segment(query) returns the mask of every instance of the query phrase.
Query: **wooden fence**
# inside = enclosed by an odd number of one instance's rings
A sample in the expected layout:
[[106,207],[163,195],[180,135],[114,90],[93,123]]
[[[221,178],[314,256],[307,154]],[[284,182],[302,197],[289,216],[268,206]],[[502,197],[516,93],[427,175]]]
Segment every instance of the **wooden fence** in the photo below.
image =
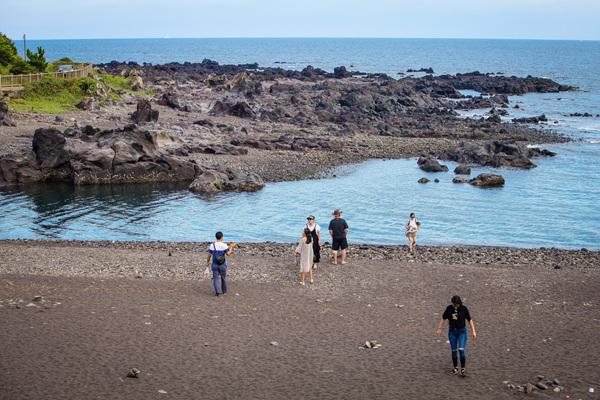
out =
[[41,79],[45,76],[53,76],[59,78],[76,78],[88,76],[92,71],[92,64],[86,64],[81,68],[70,71],[63,72],[41,73],[36,74],[14,75],[0,75],[0,90],[18,90],[23,89],[23,85],[29,83],[37,81]]

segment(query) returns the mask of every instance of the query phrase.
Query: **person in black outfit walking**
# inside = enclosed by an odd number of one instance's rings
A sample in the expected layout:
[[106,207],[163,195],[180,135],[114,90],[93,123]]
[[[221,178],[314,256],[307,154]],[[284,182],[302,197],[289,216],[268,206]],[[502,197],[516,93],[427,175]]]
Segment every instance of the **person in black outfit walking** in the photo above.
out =
[[313,252],[314,256],[313,269],[317,269],[317,265],[320,261],[320,239],[321,227],[317,224],[313,215],[307,216],[307,223],[304,229],[308,229],[310,231],[312,238]]
[[441,320],[435,333],[437,337],[440,336],[445,320],[449,320],[449,329],[448,336],[451,348],[451,353],[453,365],[452,374],[458,374],[458,359],[460,359],[461,368],[460,373],[461,377],[466,377],[466,351],[465,351],[467,339],[467,321],[470,328],[473,339],[476,340],[477,336],[474,323],[471,318],[470,313],[467,307],[463,305],[460,297],[456,295],[451,298],[451,303],[444,312]]

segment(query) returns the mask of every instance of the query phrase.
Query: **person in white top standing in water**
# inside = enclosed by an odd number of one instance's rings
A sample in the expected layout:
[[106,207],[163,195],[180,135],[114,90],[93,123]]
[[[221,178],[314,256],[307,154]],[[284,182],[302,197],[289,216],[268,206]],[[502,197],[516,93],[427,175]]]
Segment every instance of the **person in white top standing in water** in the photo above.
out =
[[409,219],[405,225],[405,232],[408,239],[408,246],[410,254],[414,254],[416,243],[416,239],[417,233],[420,228],[420,222],[416,218],[415,214],[411,212]]
[[311,232],[314,259],[312,268],[316,270],[318,265],[320,261],[320,241],[321,227],[317,224],[314,215],[307,216],[307,223],[304,229],[308,229]]

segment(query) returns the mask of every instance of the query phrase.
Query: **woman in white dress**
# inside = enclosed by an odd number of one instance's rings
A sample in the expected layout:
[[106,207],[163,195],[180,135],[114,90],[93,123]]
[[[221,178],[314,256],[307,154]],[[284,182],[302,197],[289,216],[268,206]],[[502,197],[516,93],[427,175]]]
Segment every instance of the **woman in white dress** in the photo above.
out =
[[415,214],[411,213],[408,220],[405,224],[405,233],[408,239],[408,245],[409,253],[414,254],[415,249],[416,245],[416,237],[418,232],[420,228],[420,222],[416,218]]
[[305,284],[305,274],[309,272],[310,279],[310,283],[314,283],[313,277],[313,273],[312,268],[314,260],[313,261],[314,255],[312,241],[312,235],[310,229],[305,229],[303,233],[303,237],[301,238],[295,251],[295,255],[300,257],[300,284],[304,286]]

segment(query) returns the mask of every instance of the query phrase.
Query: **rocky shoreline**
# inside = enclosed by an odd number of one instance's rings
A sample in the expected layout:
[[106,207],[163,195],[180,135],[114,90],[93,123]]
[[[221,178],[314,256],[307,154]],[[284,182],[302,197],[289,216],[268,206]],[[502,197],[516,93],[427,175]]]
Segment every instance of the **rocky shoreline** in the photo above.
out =
[[[147,242],[36,240],[1,240],[0,245],[0,257],[5,261],[0,268],[0,273],[60,276],[113,277],[137,278],[144,277],[172,280],[187,280],[198,274],[205,259],[205,251],[210,243],[196,242]],[[399,245],[392,246],[357,244],[351,244],[348,251],[351,267],[352,261],[401,264],[413,263],[434,265],[488,265],[522,269],[535,267],[545,270],[559,270],[596,271],[600,266],[600,251],[581,250],[567,250],[552,248],[519,248],[476,246],[419,246],[415,256],[408,255],[407,246]],[[241,243],[235,251],[234,261],[236,265],[233,278],[257,281],[287,278],[273,270],[272,264],[294,265],[293,250],[296,244],[267,242],[263,243]],[[97,254],[101,262],[83,264],[58,255],[72,254],[76,252],[82,257]],[[19,262],[20,258],[29,253],[43,253],[47,255],[34,264]],[[329,243],[324,242],[322,254],[328,254]],[[323,268],[329,268],[326,262]]]
[[[46,181],[64,181],[81,184],[186,180],[191,182],[207,170],[214,171],[192,186],[199,192],[258,189],[266,182],[304,179],[319,176],[333,167],[375,159],[391,159],[423,156],[457,160],[473,165],[527,168],[534,166],[530,157],[550,154],[541,149],[533,155],[525,148],[530,144],[563,142],[569,139],[550,130],[533,129],[526,124],[504,121],[500,117],[509,106],[508,95],[576,90],[547,79],[531,77],[511,77],[475,72],[466,74],[414,77],[410,76],[396,80],[384,74],[367,74],[338,67],[331,73],[310,66],[300,71],[260,67],[256,64],[221,65],[209,59],[199,63],[153,65],[115,62],[96,66],[98,71],[127,77],[138,87],[152,87],[156,94],[141,99],[134,94],[123,92],[121,101],[112,101],[102,92],[82,103],[82,109],[59,118],[20,112],[9,115],[14,126],[3,126],[0,141],[0,186]],[[41,158],[34,131],[52,132],[56,138]],[[491,107],[487,118],[462,118],[457,111]],[[117,140],[129,131],[140,137],[160,137],[150,149],[137,139]],[[458,91],[466,89],[481,91],[480,97],[465,96]],[[98,98],[104,98],[105,107],[98,107]],[[123,175],[122,169],[135,172]],[[178,169],[187,170],[180,176]]]

